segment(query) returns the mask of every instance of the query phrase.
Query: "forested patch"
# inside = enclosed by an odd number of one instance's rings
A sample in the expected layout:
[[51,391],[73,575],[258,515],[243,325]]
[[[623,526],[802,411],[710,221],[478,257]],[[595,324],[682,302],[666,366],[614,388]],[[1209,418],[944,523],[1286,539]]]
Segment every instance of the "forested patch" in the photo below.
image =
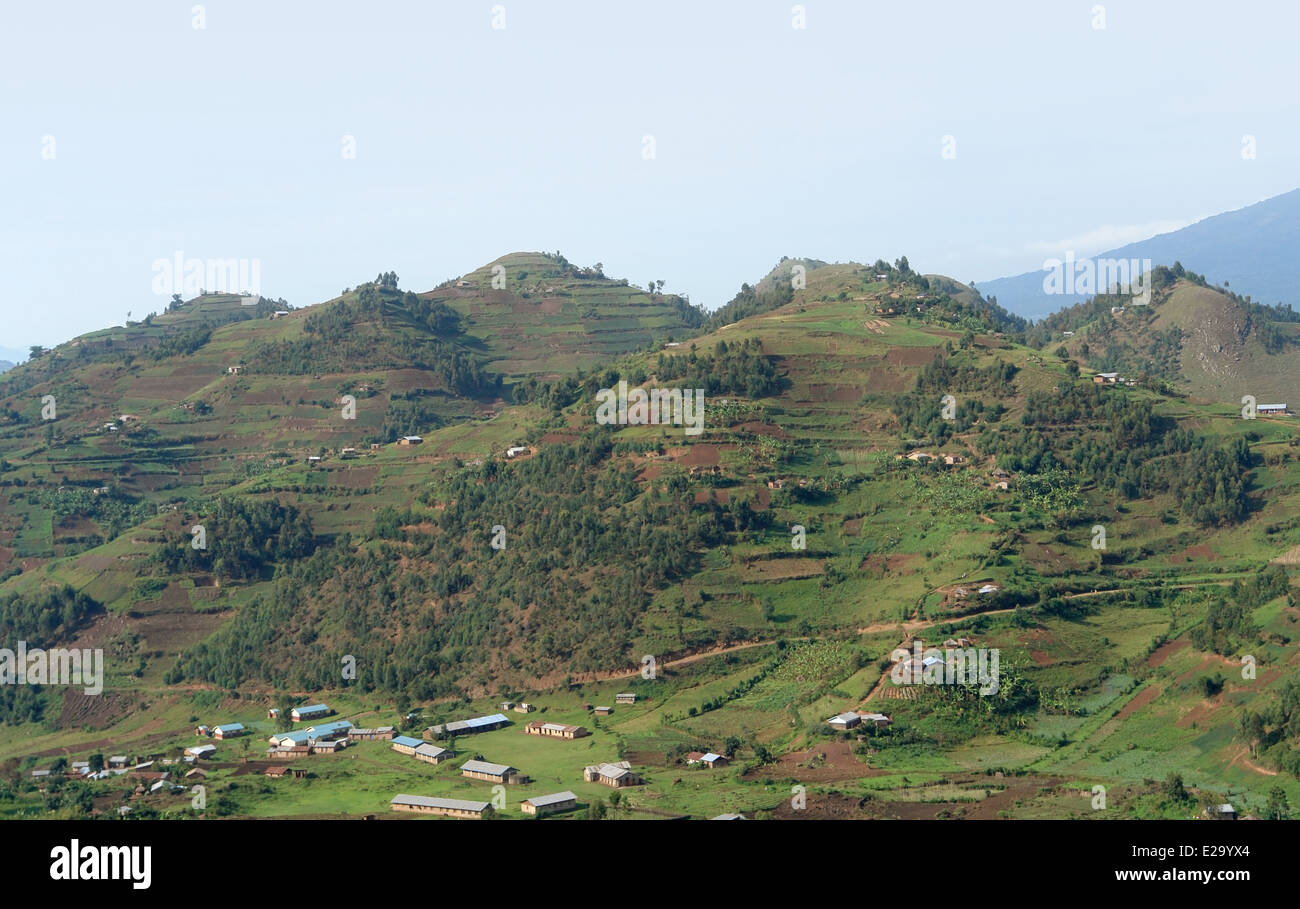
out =
[[294,506],[282,504],[274,500],[248,500],[223,497],[215,501],[210,509],[203,509],[195,523],[202,526],[206,548],[195,549],[190,528],[168,534],[168,540],[153,553],[152,562],[162,573],[209,571],[219,579],[244,580],[260,577],[273,565],[307,557],[315,551],[317,542],[313,533],[310,517]]
[[[461,692],[466,685],[512,671],[534,677],[557,671],[582,671],[632,666],[640,655],[627,652],[654,592],[692,573],[700,551],[726,541],[736,532],[765,526],[770,517],[744,502],[693,505],[693,494],[683,477],[668,481],[662,489],[641,490],[631,466],[611,463],[612,433],[595,429],[575,443],[548,446],[527,461],[511,464],[490,460],[477,469],[461,469],[431,488],[415,511],[381,510],[365,539],[351,539],[283,569],[268,592],[258,596],[209,641],[185,653],[169,677],[199,679],[230,687],[255,677],[297,689],[337,685],[341,654],[357,656],[358,686],[429,698]],[[504,529],[505,549],[492,548],[496,526]]]

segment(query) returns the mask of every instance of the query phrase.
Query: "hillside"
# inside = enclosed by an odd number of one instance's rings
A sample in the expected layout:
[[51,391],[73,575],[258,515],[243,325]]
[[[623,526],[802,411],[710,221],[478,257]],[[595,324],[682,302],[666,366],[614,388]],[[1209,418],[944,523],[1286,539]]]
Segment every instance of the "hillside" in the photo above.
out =
[[[1097,254],[1094,258],[1150,260],[1154,264],[1180,262],[1187,268],[1206,276],[1212,283],[1224,285],[1265,304],[1286,303],[1300,308],[1300,265],[1293,253],[1300,244],[1300,188],[1243,208],[1207,218],[1181,229]],[[1043,292],[1044,271],[1038,271],[981,282],[978,289],[1011,311],[1027,318],[1039,319],[1085,299],[1078,295],[1050,295]]]
[[[529,272],[513,290],[492,290],[490,265],[425,295],[406,295],[380,282],[285,317],[220,326],[202,345],[143,367],[108,361],[80,364],[62,347],[0,381],[4,571],[0,612],[12,635],[105,648],[112,656],[103,699],[60,690],[1,689],[0,759],[192,742],[192,716],[220,713],[267,732],[266,707],[320,698],[364,723],[399,722],[413,702],[430,722],[496,711],[502,699],[542,701],[548,720],[589,723],[599,755],[628,754],[651,771],[639,804],[704,816],[727,809],[780,813],[792,779],[818,787],[817,816],[1069,816],[1087,813],[1077,789],[1103,780],[1119,816],[1179,816],[1154,783],[1176,768],[1202,794],[1261,808],[1273,785],[1300,799],[1300,718],[1287,668],[1300,659],[1293,575],[1300,550],[1300,438],[1290,417],[1242,421],[1232,399],[1207,403],[1165,394],[1154,384],[1099,388],[1018,321],[959,282],[894,266],[788,260],[739,294],[736,307],[700,333],[606,354],[570,346],[589,367],[561,369],[564,347],[539,346],[509,367],[503,292],[517,321],[542,293],[565,321],[580,304],[530,273],[548,262],[505,258],[506,273]],[[453,796],[469,791],[452,768],[408,768],[365,755],[307,758],[325,784],[296,793],[223,788],[232,813],[270,815],[374,810],[373,773]],[[888,683],[889,654],[916,633],[932,644],[960,636],[1002,653],[1002,688],[988,699],[966,687],[899,690]],[[600,425],[595,395],[620,383],[705,391],[704,431],[692,436],[680,425]],[[476,737],[469,749],[526,769],[544,786],[578,786],[554,747],[508,728]],[[379,430],[393,402],[427,398],[448,410],[417,446],[381,445],[343,458],[337,447]],[[514,404],[448,386],[438,357],[472,360],[483,382],[521,376]],[[731,750],[745,763],[678,787],[678,755],[699,747]],[[892,725],[857,735],[828,730],[825,718],[858,707],[890,714]],[[1154,323],[1210,306],[1187,279],[1149,310]],[[36,416],[45,393],[100,403],[45,425]],[[357,430],[342,426],[335,397],[365,376],[375,399],[358,396]],[[361,359],[344,376],[291,372],[341,351]],[[583,708],[631,691],[639,702],[597,719]],[[173,412],[172,398],[210,402],[202,420]],[[98,431],[119,410],[136,414],[140,428]],[[805,287],[778,290],[791,263],[805,267]],[[1239,654],[1257,658],[1259,678],[1239,679]],[[399,369],[388,358],[413,351],[430,362]],[[189,546],[194,524],[205,525],[208,549]],[[237,351],[247,373],[218,373]],[[342,656],[355,660],[356,679],[339,676]],[[654,679],[640,675],[648,653],[661,669]]]
[[1263,307],[1224,288],[1209,287],[1201,276],[1186,272],[1177,264],[1173,270],[1158,266],[1154,271],[1154,291],[1150,305],[1134,305],[1130,298],[1105,295],[1050,316],[1035,328],[1044,341],[1059,342],[1087,369],[1136,376],[1144,374],[1167,384],[1173,389],[1205,401],[1232,402],[1246,394],[1281,403],[1300,399],[1300,316],[1288,308]]

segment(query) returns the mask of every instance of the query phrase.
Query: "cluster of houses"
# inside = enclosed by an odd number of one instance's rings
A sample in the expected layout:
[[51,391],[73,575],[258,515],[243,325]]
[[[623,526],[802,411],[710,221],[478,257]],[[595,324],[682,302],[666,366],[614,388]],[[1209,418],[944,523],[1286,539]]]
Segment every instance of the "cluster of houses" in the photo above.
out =
[[318,753],[334,753],[348,747],[350,732],[354,727],[350,721],[340,720],[309,727],[305,729],[273,735],[268,740],[272,747],[266,750],[267,759],[285,759],[290,760]]
[[1098,373],[1093,376],[1093,380],[1094,384],[1103,385],[1112,385],[1137,386],[1136,380],[1122,377],[1117,372],[1107,372],[1105,373]]
[[[469,819],[481,819],[493,815],[491,802],[404,794],[398,794],[389,803],[393,810]],[[530,783],[529,778],[513,767],[472,758],[461,765],[461,775],[466,778],[501,785]],[[598,782],[613,789],[644,784],[643,778],[631,768],[631,764],[627,760],[584,767],[584,781]],[[520,810],[525,814],[539,816],[571,810],[577,806],[577,796],[571,790],[528,798],[520,803]],[[700,759],[709,766],[724,766],[727,758],[710,753],[700,755]],[[393,740],[396,749],[402,736]],[[409,747],[411,742],[420,743],[413,739],[402,744]]]
[[[949,466],[955,466],[967,463],[967,459],[964,455],[949,453],[943,453],[936,455],[921,451],[913,451],[904,458],[918,464],[926,464],[932,461],[940,461]],[[904,456],[896,455],[895,460],[903,460]]]
[[453,752],[449,750],[410,736],[396,736],[391,739],[392,743],[392,749],[400,753],[412,756],[419,760],[435,765],[453,756]]
[[222,740],[238,737],[248,734],[248,730],[241,723],[229,723],[214,726],[200,725],[195,730],[197,735]]

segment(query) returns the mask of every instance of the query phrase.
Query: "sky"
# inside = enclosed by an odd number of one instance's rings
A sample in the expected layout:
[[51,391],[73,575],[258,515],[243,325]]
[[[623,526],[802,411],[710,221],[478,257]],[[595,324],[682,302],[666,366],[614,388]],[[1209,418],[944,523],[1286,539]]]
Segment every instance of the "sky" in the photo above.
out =
[[262,293],[303,307],[392,269],[405,289],[423,291],[514,250],[555,251],[641,285],[653,279],[713,310],[788,255],[839,261],[907,258],[914,269],[974,282],[1039,268],[1047,256],[1096,253],[1300,186],[1300,64],[1293,49],[1300,4],[1152,0],[886,3],[874,0],[581,2],[561,0],[382,2],[54,2],[0,5],[0,265],[5,271],[0,352],[55,343],[164,308],[157,260],[238,259],[257,263]]

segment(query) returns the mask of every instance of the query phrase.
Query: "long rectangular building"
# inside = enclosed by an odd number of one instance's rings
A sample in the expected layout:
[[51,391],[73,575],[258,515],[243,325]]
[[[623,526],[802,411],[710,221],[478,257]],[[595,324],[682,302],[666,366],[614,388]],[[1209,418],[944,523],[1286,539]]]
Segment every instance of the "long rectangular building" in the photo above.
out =
[[586,736],[590,734],[584,727],[580,726],[538,721],[534,721],[527,724],[523,730],[527,734],[570,740]]
[[509,725],[511,721],[504,714],[499,713],[490,715],[430,726],[426,731],[431,735],[435,736],[467,734],[493,730]]
[[399,794],[392,799],[390,805],[393,810],[405,811],[463,818],[481,819],[491,814],[493,809],[490,803],[485,802],[403,794]]
[[461,767],[462,775],[466,777],[497,783],[512,783],[520,781],[521,775],[517,769],[506,765],[471,759],[466,761]]
[[571,810],[576,807],[576,795],[570,790],[541,796],[536,796],[521,802],[520,809],[523,813],[541,816],[548,814]]

